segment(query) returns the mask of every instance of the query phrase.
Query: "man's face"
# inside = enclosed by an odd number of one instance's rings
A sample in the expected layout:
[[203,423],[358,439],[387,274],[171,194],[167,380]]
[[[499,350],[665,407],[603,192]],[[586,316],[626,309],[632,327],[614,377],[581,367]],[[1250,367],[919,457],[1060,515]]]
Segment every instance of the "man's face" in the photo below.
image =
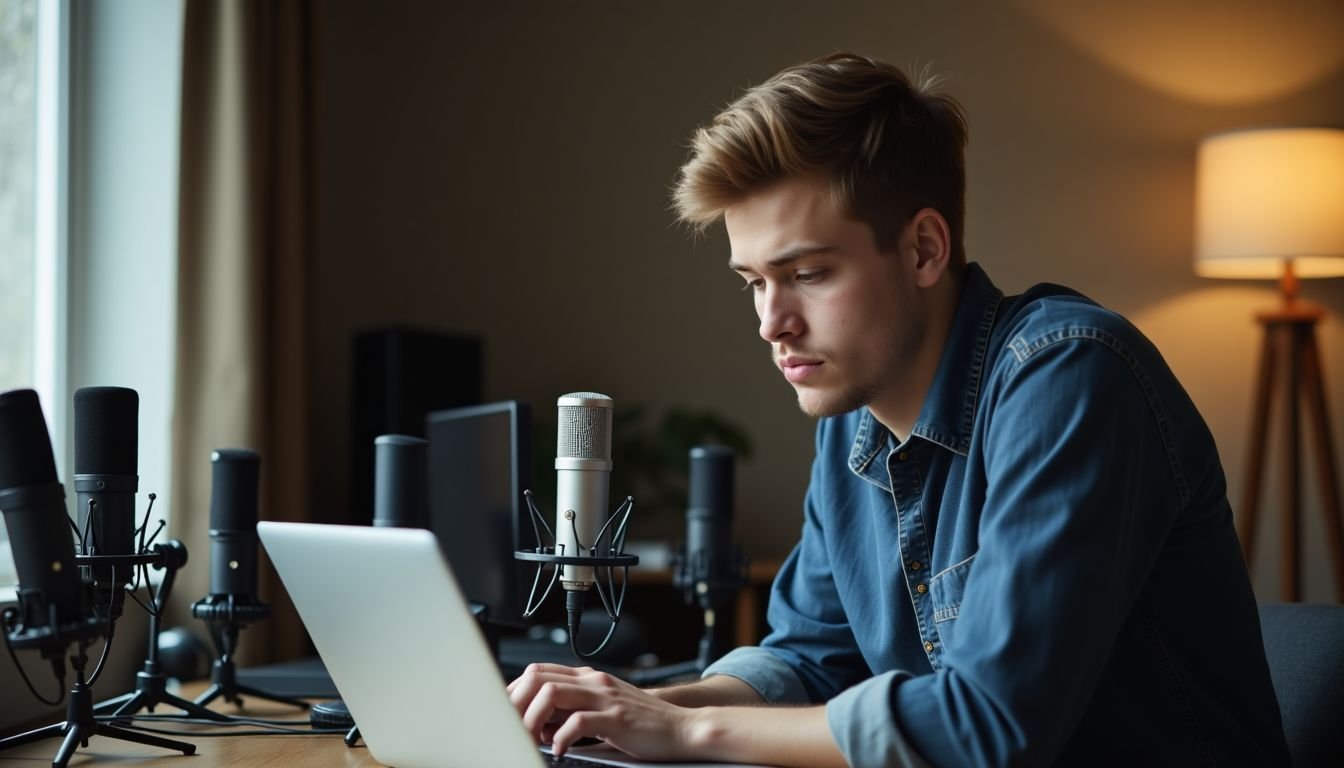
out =
[[771,345],[773,361],[797,392],[800,409],[814,417],[840,414],[874,402],[897,388],[892,385],[921,348],[929,312],[912,279],[913,261],[899,257],[913,249],[913,232],[908,226],[894,252],[879,252],[870,226],[844,216],[831,202],[826,183],[815,179],[787,179],[752,195],[724,213],[733,256],[729,265],[746,281],[746,288],[753,296],[762,338]]

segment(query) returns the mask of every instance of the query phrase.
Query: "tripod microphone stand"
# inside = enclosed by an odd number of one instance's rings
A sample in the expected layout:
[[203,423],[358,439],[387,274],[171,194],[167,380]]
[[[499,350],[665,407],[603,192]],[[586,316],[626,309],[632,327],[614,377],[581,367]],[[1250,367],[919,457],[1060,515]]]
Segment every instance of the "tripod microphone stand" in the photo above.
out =
[[53,768],[65,768],[78,747],[88,747],[90,737],[95,735],[179,751],[186,755],[193,755],[197,749],[193,744],[127,730],[110,723],[97,720],[94,713],[92,690],[85,678],[85,667],[87,663],[86,642],[80,641],[78,653],[69,657],[77,676],[74,685],[70,690],[65,721],[47,726],[0,741],[0,751],[50,738],[65,737],[52,763]]
[[192,605],[193,615],[206,621],[217,655],[212,667],[212,685],[195,700],[194,704],[203,707],[219,698],[239,706],[243,705],[242,694],[307,710],[310,704],[301,700],[272,693],[238,682],[235,658],[240,630],[250,623],[267,618],[269,614],[269,606],[254,599],[238,600],[234,595],[213,594]]
[[143,709],[152,712],[158,705],[165,704],[181,709],[185,715],[221,721],[229,720],[227,716],[210,710],[194,702],[167,692],[167,679],[158,660],[159,636],[162,614],[169,599],[177,571],[187,562],[187,550],[181,542],[175,539],[152,547],[159,560],[152,564],[155,569],[165,571],[164,579],[151,601],[148,648],[143,668],[137,675],[136,691],[103,702],[94,707],[97,714],[112,713],[113,721],[121,721]]
[[[89,639],[82,637],[78,640],[78,651],[69,658],[76,674],[76,680],[69,694],[65,721],[40,728],[0,741],[0,751],[50,738],[63,737],[63,741],[52,763],[53,768],[64,768],[79,747],[88,747],[90,737],[96,735],[179,751],[186,755],[195,754],[195,744],[141,733],[123,728],[112,722],[99,721],[93,701],[92,684],[101,673],[102,662],[96,667],[92,680],[85,677]],[[77,555],[74,559],[81,566],[135,567],[153,564],[171,569],[165,579],[169,589],[173,572],[185,562],[186,551],[178,541],[164,545],[157,545],[151,553],[128,555]],[[124,705],[113,699],[123,709],[133,701],[147,701],[154,684],[141,672],[141,682],[145,687],[130,695]],[[110,645],[113,633],[114,614],[109,606],[104,633]],[[14,609],[6,612],[6,632],[12,631]],[[106,702],[96,709],[106,710],[113,702]],[[168,694],[164,690],[162,701],[168,701]],[[145,668],[151,668],[148,660]],[[152,628],[157,629],[156,620]]]

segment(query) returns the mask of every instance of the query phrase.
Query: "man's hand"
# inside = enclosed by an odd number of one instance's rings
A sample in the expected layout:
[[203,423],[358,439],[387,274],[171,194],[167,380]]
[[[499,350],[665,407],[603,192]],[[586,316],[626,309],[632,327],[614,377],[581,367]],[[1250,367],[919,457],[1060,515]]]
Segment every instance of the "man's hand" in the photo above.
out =
[[749,684],[729,676],[715,676],[686,685],[643,691],[610,675],[587,668],[575,668],[552,664],[531,664],[522,676],[508,686],[509,697],[536,741],[550,744],[554,753],[561,756],[584,736],[600,737],[613,747],[644,761],[709,760],[814,768],[843,767],[846,762],[831,736],[824,707],[767,707]]
[[672,704],[605,673],[588,668],[576,668],[552,664],[533,664],[507,688],[511,701],[522,717],[524,725],[539,743],[550,744],[555,755],[562,755],[579,739],[586,736],[600,738],[621,751],[643,760],[693,759],[691,740],[695,711]]

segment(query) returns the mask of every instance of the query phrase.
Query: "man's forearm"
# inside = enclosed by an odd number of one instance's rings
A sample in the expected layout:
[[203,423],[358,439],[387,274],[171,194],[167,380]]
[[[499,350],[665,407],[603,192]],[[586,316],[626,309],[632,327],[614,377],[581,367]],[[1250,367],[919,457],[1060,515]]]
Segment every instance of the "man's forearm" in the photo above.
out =
[[653,689],[649,689],[649,693],[669,703],[684,707],[695,708],[713,706],[748,706],[764,704],[765,702],[755,689],[740,679],[727,675],[713,675],[707,678],[688,683]]
[[817,768],[847,765],[831,734],[824,706],[799,707],[767,706],[756,690],[745,682],[729,675],[714,675],[696,682],[651,690],[650,693],[672,704],[697,710],[687,731],[688,747],[692,753],[707,759]]
[[775,706],[729,707],[708,706],[696,709],[687,732],[689,751],[698,758],[799,768],[843,768],[848,764],[830,732],[825,706],[815,705],[804,707]]

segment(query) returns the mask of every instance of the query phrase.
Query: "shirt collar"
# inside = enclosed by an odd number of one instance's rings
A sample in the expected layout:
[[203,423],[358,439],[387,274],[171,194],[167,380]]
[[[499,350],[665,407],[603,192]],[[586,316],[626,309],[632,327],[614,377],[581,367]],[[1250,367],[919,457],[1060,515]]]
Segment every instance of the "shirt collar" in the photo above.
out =
[[[985,360],[996,314],[1003,295],[977,263],[969,263],[966,268],[962,293],[943,351],[938,368],[911,433],[962,455],[968,454],[974,418],[983,379]],[[882,474],[868,474],[872,462],[887,444],[891,433],[864,407],[849,460],[849,468],[857,475],[885,485]]]

